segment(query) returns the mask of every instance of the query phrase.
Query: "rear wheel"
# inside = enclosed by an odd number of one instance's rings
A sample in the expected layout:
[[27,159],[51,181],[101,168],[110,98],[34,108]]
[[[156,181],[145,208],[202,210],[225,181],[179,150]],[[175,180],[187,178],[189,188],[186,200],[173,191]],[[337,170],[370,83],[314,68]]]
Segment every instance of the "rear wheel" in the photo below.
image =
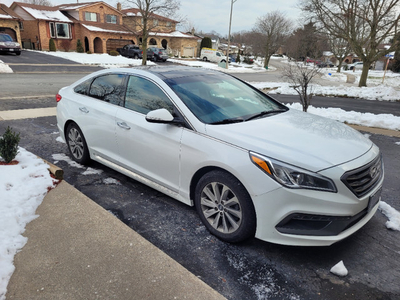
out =
[[254,237],[256,229],[256,213],[250,196],[244,186],[232,175],[226,172],[217,170],[207,173],[201,178],[196,187],[195,194],[195,203],[197,211],[202,221],[208,230],[214,235],[227,242],[240,242],[252,237]]
[[139,57],[138,54],[134,54],[133,58],[136,59],[140,58]]
[[87,164],[90,160],[88,148],[84,137],[78,125],[74,123],[70,123],[67,128],[66,134],[66,138],[69,151],[74,161],[83,164]]
[[207,61],[207,57],[205,57],[204,56],[203,61]]

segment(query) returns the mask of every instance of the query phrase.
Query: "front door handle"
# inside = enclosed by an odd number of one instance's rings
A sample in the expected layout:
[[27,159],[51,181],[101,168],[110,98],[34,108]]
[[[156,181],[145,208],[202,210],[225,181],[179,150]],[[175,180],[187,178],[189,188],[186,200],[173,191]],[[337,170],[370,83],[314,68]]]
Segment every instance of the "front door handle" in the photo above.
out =
[[89,110],[85,107],[80,107],[79,109],[80,111],[85,113],[89,113]]
[[117,122],[117,125],[122,128],[125,129],[127,129],[128,130],[132,128],[129,126],[124,122]]

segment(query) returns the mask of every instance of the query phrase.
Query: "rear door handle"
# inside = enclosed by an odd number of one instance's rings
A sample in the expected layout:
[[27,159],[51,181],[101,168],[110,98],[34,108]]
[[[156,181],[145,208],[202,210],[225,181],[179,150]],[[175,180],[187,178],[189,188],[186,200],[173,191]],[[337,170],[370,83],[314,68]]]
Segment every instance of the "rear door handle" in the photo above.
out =
[[132,128],[129,126],[124,122],[117,122],[117,125],[122,128],[125,129],[127,129],[128,130]]
[[80,107],[79,110],[84,113],[89,113],[89,110],[85,107]]

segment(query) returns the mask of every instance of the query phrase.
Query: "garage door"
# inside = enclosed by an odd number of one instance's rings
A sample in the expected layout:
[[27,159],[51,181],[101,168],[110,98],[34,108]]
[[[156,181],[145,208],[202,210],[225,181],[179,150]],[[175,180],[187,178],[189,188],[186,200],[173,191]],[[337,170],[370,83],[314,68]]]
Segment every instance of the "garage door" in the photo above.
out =
[[5,27],[0,27],[0,32],[9,34],[13,39],[14,41],[18,41],[17,40],[16,32],[13,29]]
[[111,50],[115,50],[118,48],[122,48],[124,45],[129,44],[134,44],[136,43],[132,40],[118,39],[108,39],[106,43],[107,52],[108,54]]
[[195,52],[195,48],[193,47],[184,47],[182,56],[189,57],[194,57],[195,55],[194,56]]

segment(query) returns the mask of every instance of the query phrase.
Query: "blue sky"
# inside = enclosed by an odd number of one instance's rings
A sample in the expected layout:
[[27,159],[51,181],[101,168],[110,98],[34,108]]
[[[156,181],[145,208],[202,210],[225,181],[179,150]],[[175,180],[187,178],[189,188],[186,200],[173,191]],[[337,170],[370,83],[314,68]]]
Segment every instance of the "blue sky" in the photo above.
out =
[[[222,35],[227,35],[229,28],[229,21],[231,0],[219,0],[221,1],[209,0],[194,1],[192,0],[180,0],[181,8],[177,13],[186,18],[194,25],[197,30],[205,32],[210,32],[213,30]],[[298,0],[283,0],[279,1],[265,0],[238,0],[233,4],[232,23],[231,33],[246,30],[251,30],[255,23],[258,17],[262,16],[271,11],[279,10],[285,13],[294,23],[300,15],[300,11],[296,7]],[[50,0],[53,5],[72,3],[76,3],[76,0]],[[116,7],[117,0],[103,1],[115,7]],[[9,6],[14,1],[10,0],[0,0],[0,2],[4,3]],[[89,0],[81,0],[78,2],[94,2]]]

